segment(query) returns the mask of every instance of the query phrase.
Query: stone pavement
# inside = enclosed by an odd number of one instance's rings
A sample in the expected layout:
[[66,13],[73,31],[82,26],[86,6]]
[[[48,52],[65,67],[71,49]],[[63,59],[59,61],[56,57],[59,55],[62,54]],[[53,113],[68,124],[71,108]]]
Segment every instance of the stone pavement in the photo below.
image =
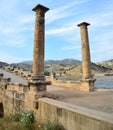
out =
[[74,89],[70,88],[64,88],[52,86],[48,85],[50,86],[47,86],[47,89],[48,93],[53,94],[57,97],[59,97],[55,100],[58,100],[72,104],[74,104],[80,106],[81,106],[92,109],[103,112],[112,114],[113,116],[113,90],[103,91],[86,92],[78,91]]

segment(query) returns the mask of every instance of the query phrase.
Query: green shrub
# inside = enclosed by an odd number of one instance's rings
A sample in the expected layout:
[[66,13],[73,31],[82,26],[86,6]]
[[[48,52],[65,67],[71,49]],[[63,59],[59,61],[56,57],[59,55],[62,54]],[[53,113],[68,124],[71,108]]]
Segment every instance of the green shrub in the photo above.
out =
[[23,110],[20,114],[21,114],[21,119],[20,120],[25,127],[30,127],[34,121],[34,117],[32,111],[27,110]]
[[21,119],[21,115],[22,114],[18,113],[14,115],[12,115],[12,120],[15,121],[20,121]]
[[64,130],[63,126],[57,121],[59,120],[55,120],[52,122],[49,120],[48,119],[44,126],[44,130]]
[[44,74],[46,76],[50,76],[50,72],[49,71],[45,71]]

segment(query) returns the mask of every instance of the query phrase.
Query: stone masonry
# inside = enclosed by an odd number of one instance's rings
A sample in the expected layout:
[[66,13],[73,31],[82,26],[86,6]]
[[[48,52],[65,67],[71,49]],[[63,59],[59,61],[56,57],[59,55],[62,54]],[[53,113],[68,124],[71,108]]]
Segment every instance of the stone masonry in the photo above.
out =
[[[34,48],[33,67],[33,71],[32,80],[28,81],[25,81],[25,84],[20,84],[19,80],[15,80],[19,82],[17,83],[12,81],[13,76],[9,78],[5,78],[5,73],[0,73],[0,117],[4,117],[4,114],[8,115],[15,114],[19,112],[24,109],[28,109],[33,111],[36,120],[41,119],[39,120],[44,121],[48,119],[52,120],[56,118],[60,121],[62,125],[64,125],[65,129],[70,130],[75,130],[75,129],[79,130],[83,129],[84,130],[98,130],[102,129],[113,130],[113,117],[109,115],[90,110],[91,109],[85,109],[81,107],[66,103],[60,102],[59,101],[46,98],[40,99],[38,98],[46,97],[50,96],[48,97],[52,98],[51,93],[48,95],[49,93],[45,93],[46,89],[46,85],[50,83],[49,81],[45,81],[44,72],[44,16],[45,14],[49,9],[41,5],[38,5],[32,10],[36,12],[35,30],[34,37]],[[94,80],[92,74],[91,76],[90,63],[91,63],[90,58],[90,53],[88,37],[87,27],[89,24],[85,22],[82,23],[77,26],[79,26],[81,31],[82,51],[82,55],[83,77],[81,83],[73,83],[73,88],[74,87],[78,89],[76,90],[89,91],[93,91],[94,89]],[[17,74],[23,75],[23,71],[19,73],[19,70],[13,68],[14,72]],[[66,81],[67,87],[68,87],[72,86],[72,83],[67,83]],[[56,82],[53,76],[53,81],[55,85]],[[64,86],[65,83],[61,84]],[[54,99],[56,97],[54,94]]]
[[48,8],[43,6],[43,5],[38,4],[35,8],[34,8],[31,10],[36,12],[35,24],[34,35],[34,50],[33,54],[34,52],[33,57],[33,70],[32,81],[30,82],[29,83],[31,87],[35,88],[36,92],[36,93],[40,91],[46,91],[46,85],[51,83],[47,81],[45,81],[44,70],[44,46],[45,30],[45,13],[49,10]]
[[36,12],[35,26],[34,33],[34,50],[33,54],[34,52],[33,57],[33,74],[32,79],[35,80],[44,80],[44,41],[45,25],[45,13],[49,10],[48,8],[43,6],[39,4],[39,6],[38,4],[35,8],[31,9]]
[[91,66],[90,51],[89,44],[88,35],[87,26],[91,24],[84,22],[81,23],[77,25],[80,27],[81,38],[82,50],[82,81],[81,90],[85,90],[88,91],[86,90],[93,91],[94,89],[94,83],[95,79],[94,81],[92,74],[91,73],[91,69],[90,64]]

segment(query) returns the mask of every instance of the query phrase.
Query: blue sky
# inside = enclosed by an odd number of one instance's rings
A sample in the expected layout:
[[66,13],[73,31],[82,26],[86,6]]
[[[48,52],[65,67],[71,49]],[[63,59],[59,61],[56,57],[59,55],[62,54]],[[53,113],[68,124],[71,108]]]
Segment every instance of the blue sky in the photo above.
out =
[[81,60],[81,47],[80,32],[80,28],[76,25],[84,21],[92,24],[88,28],[89,39],[91,56],[91,60],[94,62],[104,61],[106,60],[113,59],[113,0],[0,0],[0,61],[11,63],[24,61],[33,59],[33,46],[34,28],[35,14],[32,10],[37,4],[41,4],[51,9],[46,13],[45,28],[45,60],[49,60],[51,59],[55,60],[59,60],[67,58],[72,58],[76,59]]

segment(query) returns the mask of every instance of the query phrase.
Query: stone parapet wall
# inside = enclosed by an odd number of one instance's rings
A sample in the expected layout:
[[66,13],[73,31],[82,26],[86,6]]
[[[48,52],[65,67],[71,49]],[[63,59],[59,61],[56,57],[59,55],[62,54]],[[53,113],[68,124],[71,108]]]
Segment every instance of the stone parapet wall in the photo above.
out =
[[17,91],[5,90],[4,99],[3,98],[4,109],[4,113],[7,115],[14,114],[20,111],[24,108],[24,100],[25,94],[23,93],[21,93]]
[[17,83],[8,83],[7,86],[7,90],[14,91],[23,92],[27,92],[29,90],[29,86],[28,85],[24,85]]
[[4,109],[4,113],[7,115],[13,114],[17,113],[26,108],[28,108],[32,110],[33,110],[33,104],[36,91],[36,87],[34,86],[33,88],[30,84],[26,85],[21,84],[17,83],[13,83],[9,82],[9,80],[2,77],[0,79],[0,103],[3,103]]
[[26,87],[18,84],[7,84],[7,87],[2,91],[4,92],[3,99],[4,109],[4,113],[8,115],[13,114],[14,114],[20,111],[24,108],[25,104],[25,100],[24,102],[26,94],[24,91],[24,87]]
[[[4,113],[7,115],[14,114],[19,112],[24,109],[29,109],[35,111],[35,108],[38,98],[42,98],[44,95],[45,91],[43,90],[42,89],[44,84],[42,83],[44,82],[28,82],[28,85],[24,85],[19,83],[14,83],[8,82],[10,81],[2,77],[0,77],[0,103],[2,103],[4,107],[3,110],[4,108]],[[50,82],[46,82],[44,83],[48,83]],[[40,91],[39,89],[40,87]]]
[[55,86],[59,86],[64,87],[74,88],[78,90],[80,90],[81,82],[74,81],[76,82],[72,81],[68,81],[58,80],[57,79],[53,77],[53,74],[52,76],[48,77],[50,76],[46,77],[46,80],[51,82],[51,85]]
[[95,80],[91,79],[93,80],[86,80],[82,81],[84,80],[78,81],[69,81],[57,80],[52,74],[50,77],[46,77],[47,82],[48,81],[51,81],[51,85],[56,86],[65,87],[69,88],[73,88],[77,90],[84,91],[94,91],[95,90],[94,83]]
[[113,117],[109,114],[108,114],[94,110],[89,109],[74,105],[73,105],[58,101],[46,98],[41,98],[43,99],[39,99],[39,108],[35,115],[41,116],[40,117],[41,119],[44,123],[47,119],[55,121],[54,120],[56,119],[64,126],[66,130],[113,130]]

